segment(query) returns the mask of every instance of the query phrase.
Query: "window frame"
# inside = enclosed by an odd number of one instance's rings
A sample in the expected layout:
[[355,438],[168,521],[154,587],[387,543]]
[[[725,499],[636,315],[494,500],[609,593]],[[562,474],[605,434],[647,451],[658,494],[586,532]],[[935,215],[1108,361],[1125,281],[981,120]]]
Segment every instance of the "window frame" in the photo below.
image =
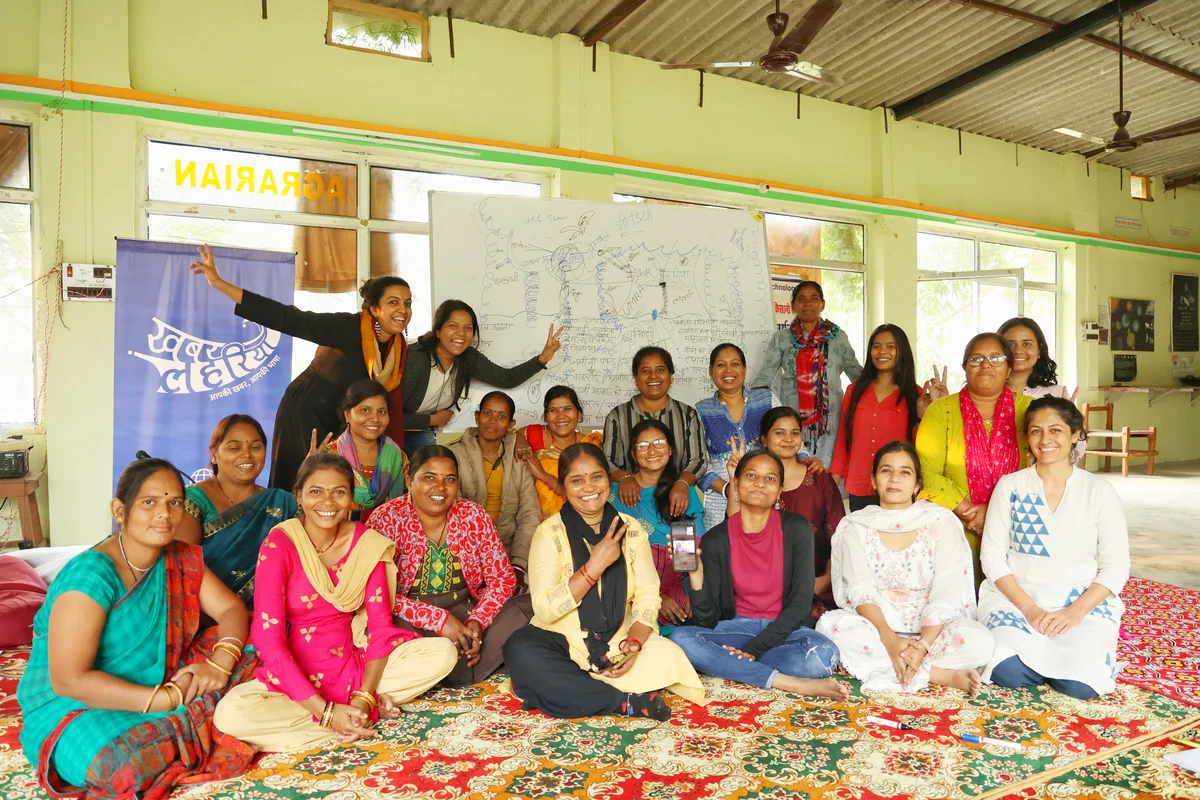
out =
[[[197,130],[188,126],[164,124],[147,124],[139,127],[135,186],[137,209],[134,235],[148,240],[150,215],[327,227],[356,231],[356,278],[359,285],[370,277],[371,259],[370,240],[372,232],[407,233],[429,236],[430,223],[393,221],[371,218],[370,173],[373,167],[532,183],[540,186],[541,197],[548,197],[557,171],[513,168],[506,165],[483,165],[437,154],[406,155],[387,148],[386,139],[365,137],[361,148],[308,140],[293,142],[266,135],[225,136]],[[357,173],[357,213],[353,216],[323,215],[309,212],[257,209],[150,199],[149,145],[152,141],[170,144],[222,149],[289,158],[334,161],[355,166]],[[432,294],[434,277],[430,274],[430,289]]]
[[[41,172],[37,141],[39,133],[38,116],[13,109],[0,108],[0,123],[27,127],[29,131],[30,189],[0,187],[0,203],[6,203],[29,206],[30,222],[30,271],[27,277],[32,282],[42,277],[41,268],[40,206],[38,202]],[[33,357],[30,367],[34,390],[33,399],[33,420],[15,420],[3,423],[10,433],[31,434],[44,430],[44,397],[40,397],[41,357],[38,334],[39,324],[42,317],[39,298],[45,290],[43,284],[33,284],[32,288],[31,306],[32,320],[30,335],[31,350]]]
[[[327,21],[325,36],[326,45],[357,52],[386,56],[411,61],[430,63],[431,59],[429,43],[430,29],[428,17],[419,13],[396,8],[351,0],[328,0]],[[412,56],[343,44],[332,40],[333,30],[333,14],[338,10],[397,21],[412,23],[421,29],[421,56]]]
[[[767,252],[769,277],[775,275],[771,271],[774,265],[792,267],[860,273],[863,277],[863,320],[862,341],[867,343],[871,320],[870,289],[870,226],[866,217],[831,214],[807,206],[801,201],[794,202],[753,198],[738,194],[689,189],[646,182],[627,177],[616,176],[612,195],[636,196],[696,205],[748,211],[759,214],[799,217],[820,222],[857,225],[863,228],[863,259],[861,263],[813,258],[798,258]],[[763,216],[764,236],[766,220]]]

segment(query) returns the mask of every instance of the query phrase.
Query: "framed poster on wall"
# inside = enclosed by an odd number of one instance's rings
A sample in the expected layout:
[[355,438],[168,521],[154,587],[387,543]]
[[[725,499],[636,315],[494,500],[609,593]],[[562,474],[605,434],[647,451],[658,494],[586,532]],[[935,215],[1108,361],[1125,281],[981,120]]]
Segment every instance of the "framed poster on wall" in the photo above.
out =
[[1200,350],[1200,290],[1200,275],[1174,273],[1172,277],[1172,327],[1171,350],[1177,352],[1195,352]]
[[1110,346],[1113,351],[1139,351],[1152,352],[1155,348],[1154,321],[1154,301],[1111,297],[1110,301],[1111,333],[1111,341]]

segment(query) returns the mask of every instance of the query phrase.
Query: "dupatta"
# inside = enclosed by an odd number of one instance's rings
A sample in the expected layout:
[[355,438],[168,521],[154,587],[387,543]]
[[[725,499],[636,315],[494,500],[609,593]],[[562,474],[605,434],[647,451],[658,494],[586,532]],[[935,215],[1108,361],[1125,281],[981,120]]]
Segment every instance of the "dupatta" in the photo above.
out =
[[[258,667],[258,658],[250,651],[235,666],[223,690],[197,696],[192,702],[165,715],[138,724],[113,741],[97,755],[87,771],[85,788],[62,786],[50,757],[66,727],[85,710],[69,713],[42,744],[37,765],[38,780],[44,790],[52,797],[92,800],[138,796],[144,800],[163,800],[179,785],[230,779],[244,773],[254,758],[255,748],[217,731],[211,724],[216,705],[225,691],[252,678]],[[200,621],[199,589],[204,571],[200,547],[175,541],[163,548],[167,605],[165,682],[183,666],[212,657],[218,637],[216,625],[196,636]],[[144,589],[144,577],[115,605],[114,609]],[[87,709],[87,713],[131,713]]]
[[973,503],[982,504],[989,502],[993,490],[1000,477],[1018,470],[1020,458],[1015,419],[1015,400],[1011,389],[1006,385],[996,403],[990,438],[981,415],[972,400],[966,388],[959,392],[959,404],[964,426],[965,446],[965,462],[970,496]]
[[401,448],[385,434],[377,440],[378,452],[376,464],[370,482],[364,476],[350,432],[348,428],[327,449],[340,454],[349,462],[354,474],[353,498],[360,508],[369,511],[388,499],[402,495],[405,490],[404,472],[407,460]]

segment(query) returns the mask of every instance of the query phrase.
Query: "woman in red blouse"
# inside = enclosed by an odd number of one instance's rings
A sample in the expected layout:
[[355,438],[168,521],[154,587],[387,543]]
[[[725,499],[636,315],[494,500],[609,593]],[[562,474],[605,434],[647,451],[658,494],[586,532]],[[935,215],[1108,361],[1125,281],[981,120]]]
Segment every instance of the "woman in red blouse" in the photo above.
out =
[[875,329],[869,340],[867,362],[859,379],[847,388],[830,472],[836,480],[844,480],[851,512],[879,502],[871,487],[871,473],[875,454],[883,446],[893,441],[912,442],[916,427],[925,409],[932,400],[947,394],[944,378],[934,377],[922,387],[917,386],[913,353],[907,336],[901,328],[892,324],[883,324]]
[[528,595],[513,598],[517,579],[494,522],[482,506],[458,496],[458,462],[449,448],[430,444],[413,453],[409,469],[409,494],[379,506],[371,516],[371,526],[396,543],[395,560],[398,570],[394,614],[397,625],[451,640],[461,652],[458,664],[442,683],[451,686],[467,685],[485,679],[503,663],[502,646],[512,632],[526,624],[533,614]]

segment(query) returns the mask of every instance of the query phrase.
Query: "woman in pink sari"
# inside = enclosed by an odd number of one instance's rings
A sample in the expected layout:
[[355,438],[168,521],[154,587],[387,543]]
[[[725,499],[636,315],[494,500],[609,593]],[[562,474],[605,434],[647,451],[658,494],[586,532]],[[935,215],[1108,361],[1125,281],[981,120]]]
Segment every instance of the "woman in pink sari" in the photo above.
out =
[[282,752],[306,750],[335,736],[346,744],[373,735],[373,720],[396,716],[399,705],[419,695],[449,673],[458,658],[453,644],[441,638],[422,639],[391,624],[396,580],[392,542],[364,525],[347,520],[353,503],[353,472],[341,455],[323,453],[307,457],[299,470],[295,491],[304,520],[288,520],[272,530],[261,547],[256,575],[253,635],[262,663],[256,679],[229,692],[215,710],[219,728],[260,750]]

